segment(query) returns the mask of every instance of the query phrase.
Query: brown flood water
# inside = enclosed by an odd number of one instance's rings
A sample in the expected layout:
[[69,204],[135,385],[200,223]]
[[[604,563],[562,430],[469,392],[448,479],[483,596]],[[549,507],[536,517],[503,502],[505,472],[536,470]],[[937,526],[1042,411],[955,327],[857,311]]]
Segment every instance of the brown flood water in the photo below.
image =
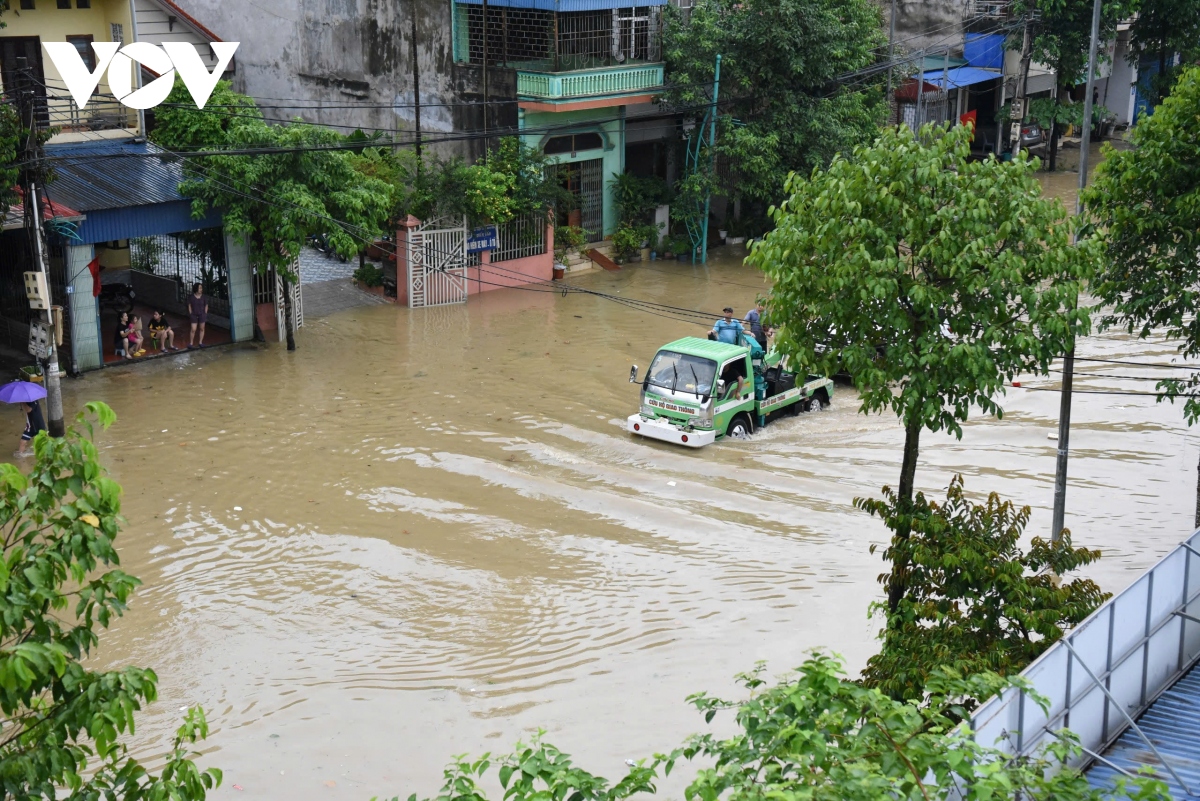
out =
[[[892,417],[863,417],[844,388],[828,410],[781,421],[752,439],[691,452],[630,438],[619,423],[638,406],[635,387],[626,382],[630,363],[645,366],[659,344],[702,329],[582,295],[497,291],[463,306],[418,311],[374,306],[309,322],[293,355],[278,346],[196,354],[67,382],[68,409],[97,398],[112,404],[121,420],[102,440],[104,459],[126,491],[123,565],[146,582],[129,615],[102,638],[102,663],[153,665],[161,679],[161,700],[140,717],[140,753],[159,753],[184,704],[203,703],[213,724],[204,761],[227,771],[219,798],[357,799],[434,792],[451,754],[504,750],[537,727],[591,770],[618,777],[624,761],[670,748],[703,724],[683,699],[694,690],[733,692],[732,676],[761,660],[780,673],[818,646],[841,652],[856,670],[873,650],[873,626],[866,615],[882,564],[867,548],[883,539],[881,527],[850,504],[898,478],[902,431]],[[1093,573],[1108,590],[1119,590],[1190,530],[1198,445],[1177,409],[1140,396],[1083,395],[1076,401],[1068,520],[1078,542],[1105,550]],[[1032,534],[1049,528],[1058,394],[1013,388],[1003,421],[975,417],[960,440],[926,433],[917,486],[935,494],[959,471],[974,494],[993,490],[1034,508]],[[709,269],[667,262],[573,278],[588,288],[695,309],[748,308],[763,285],[736,253],[718,253]],[[1164,361],[1170,348],[1113,335],[1087,340],[1080,353]],[[1081,389],[1146,389],[1144,382],[1083,376]],[[1145,373],[1084,363],[1083,373]],[[6,408],[3,426],[18,431],[18,415]]]

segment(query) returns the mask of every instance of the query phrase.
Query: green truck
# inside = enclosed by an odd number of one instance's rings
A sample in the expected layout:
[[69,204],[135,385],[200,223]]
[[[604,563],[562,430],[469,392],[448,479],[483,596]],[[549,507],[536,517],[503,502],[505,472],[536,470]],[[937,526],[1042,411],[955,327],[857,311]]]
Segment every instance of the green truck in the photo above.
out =
[[[698,449],[726,436],[743,439],[778,417],[821,408],[831,403],[834,385],[827,377],[808,376],[800,383],[776,352],[765,353],[757,341],[743,334],[737,345],[689,336],[666,344],[657,353],[641,382],[640,410],[626,419],[629,433]],[[629,382],[638,384],[638,366],[632,366]]]

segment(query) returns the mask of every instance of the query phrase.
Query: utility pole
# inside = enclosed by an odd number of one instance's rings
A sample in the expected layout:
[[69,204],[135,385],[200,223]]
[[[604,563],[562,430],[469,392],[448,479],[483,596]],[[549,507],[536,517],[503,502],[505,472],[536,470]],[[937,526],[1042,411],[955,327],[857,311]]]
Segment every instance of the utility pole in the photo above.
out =
[[[715,147],[717,131],[717,123],[720,70],[722,57],[720,53],[716,56],[712,103],[710,111],[710,149],[712,154],[711,159],[711,174],[715,179],[717,163],[717,155]],[[707,263],[707,247],[711,192],[706,194],[702,227],[702,263]]]
[[[1069,441],[1075,349],[1073,345],[1064,357],[1059,426],[1052,529],[1052,539],[1056,542],[1060,540],[1065,523],[1065,507],[1066,485],[1069,450]],[[1076,215],[1081,216],[1084,211],[1082,194],[1087,185],[1089,156],[1093,108],[1092,99],[1098,46],[1099,28],[1101,13],[1101,0],[1094,0],[1089,51],[1083,125],[1082,130]]]
[[889,108],[894,101],[893,92],[893,75],[894,47],[896,16],[896,0],[891,0],[891,9],[889,31],[888,65],[887,90],[887,97],[889,104]]
[[412,51],[412,64],[414,95],[415,119],[415,151],[418,162],[418,171],[422,155],[421,126],[420,77],[418,56],[417,21],[416,16],[417,10],[415,1],[412,5],[411,27]]
[[[51,285],[47,255],[43,240],[43,218],[37,188],[42,156],[38,135],[38,117],[34,79],[26,58],[17,58],[19,85],[17,92],[22,126],[27,132],[23,158],[25,165],[21,172],[21,183],[24,193],[25,225],[29,239],[32,272],[42,273],[49,293]],[[48,357],[42,364],[47,394],[48,432],[50,436],[63,437],[65,429],[55,331],[51,296],[46,298],[45,307],[42,311],[42,321],[50,333]]]
[[1016,96],[1019,101],[1020,113],[1016,121],[1018,125],[1016,137],[1012,149],[1014,158],[1020,151],[1021,145],[1021,129],[1028,116],[1028,111],[1026,107],[1027,86],[1031,60],[1032,40],[1030,28],[1030,16],[1025,14],[1022,51]]
[[918,85],[916,98],[914,122],[914,131],[919,131],[921,127],[921,109],[923,96],[925,55],[925,51],[923,48],[919,53],[918,61],[917,80]]

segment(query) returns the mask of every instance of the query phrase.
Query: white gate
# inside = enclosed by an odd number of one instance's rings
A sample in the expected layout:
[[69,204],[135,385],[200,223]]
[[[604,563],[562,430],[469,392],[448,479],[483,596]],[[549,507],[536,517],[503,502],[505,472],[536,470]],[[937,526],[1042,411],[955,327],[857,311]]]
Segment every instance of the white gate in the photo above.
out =
[[409,308],[416,308],[461,303],[466,303],[468,290],[466,240],[466,218],[459,227],[434,229],[434,225],[441,221],[431,221],[409,231],[406,250],[408,278]]
[[299,275],[299,267],[298,262],[291,267],[295,279],[286,285],[277,271],[274,275],[275,281],[275,311],[279,341],[283,342],[286,338],[286,312],[284,303],[285,291],[290,291],[292,304],[293,334],[304,324],[303,314],[302,291]]

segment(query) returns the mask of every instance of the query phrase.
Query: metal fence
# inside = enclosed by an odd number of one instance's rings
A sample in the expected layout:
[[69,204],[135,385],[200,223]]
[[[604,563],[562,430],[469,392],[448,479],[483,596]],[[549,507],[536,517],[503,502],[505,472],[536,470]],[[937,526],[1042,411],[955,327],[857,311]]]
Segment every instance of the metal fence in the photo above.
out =
[[458,43],[458,58],[472,64],[483,64],[485,57],[489,66],[503,66],[531,70],[565,71],[661,60],[661,8],[656,6],[559,13],[543,10],[488,7],[485,18],[483,7],[458,3],[455,9],[457,26],[465,32],[465,40]]
[[160,235],[131,239],[130,245],[132,269],[175,280],[177,299],[180,303],[185,303],[194,283],[202,283],[211,314],[223,317],[229,317],[229,284],[222,229],[214,228],[173,235]]
[[[491,252],[490,260],[492,263],[518,259],[544,254],[546,250],[546,236],[547,220],[546,213],[538,211],[497,226],[498,248]],[[468,264],[475,267],[481,263],[480,254],[474,253],[468,256]]]
[[[1056,732],[1066,727],[1079,736],[1084,751],[1075,768],[1103,758],[1101,754],[1131,725],[1138,731],[1134,720],[1200,658],[1200,534],[1198,530],[1122,593],[1111,599],[1021,673],[1032,690],[1050,702],[1047,712],[1024,690],[1011,689],[983,704],[971,718],[976,740],[984,746],[998,745],[1014,755],[1028,755],[1057,737]],[[1147,738],[1146,745],[1168,772],[1173,770]]]
[[113,95],[93,94],[84,108],[80,109],[70,96],[40,96],[35,99],[36,112],[42,125],[59,129],[61,133],[86,132],[137,128],[137,112],[122,105]]

